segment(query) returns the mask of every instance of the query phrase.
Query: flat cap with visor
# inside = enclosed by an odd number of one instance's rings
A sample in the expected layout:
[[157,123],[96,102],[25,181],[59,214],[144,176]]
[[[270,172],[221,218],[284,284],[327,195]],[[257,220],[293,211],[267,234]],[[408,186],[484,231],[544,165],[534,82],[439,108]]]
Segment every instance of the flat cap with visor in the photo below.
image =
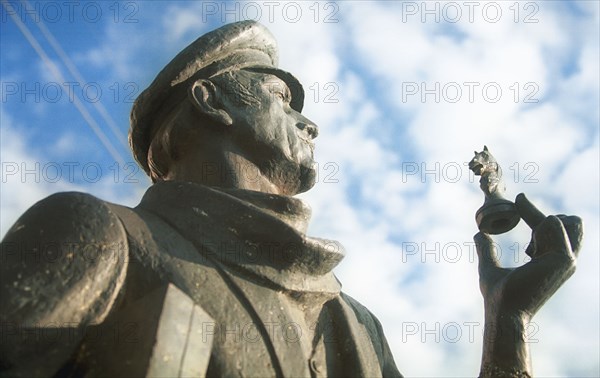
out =
[[136,100],[131,111],[130,122],[129,141],[134,157],[148,175],[150,172],[148,162],[148,151],[159,125],[155,122],[170,111],[187,96],[188,90],[194,82],[200,79],[207,79],[225,73],[242,69],[271,74],[278,77],[287,84],[292,95],[290,106],[299,113],[302,109],[304,100],[304,92],[300,83],[292,74],[277,68],[278,60],[278,49],[275,39],[266,27],[254,21],[242,21],[223,26],[200,37],[183,50],[165,66],[148,88],[143,91]]

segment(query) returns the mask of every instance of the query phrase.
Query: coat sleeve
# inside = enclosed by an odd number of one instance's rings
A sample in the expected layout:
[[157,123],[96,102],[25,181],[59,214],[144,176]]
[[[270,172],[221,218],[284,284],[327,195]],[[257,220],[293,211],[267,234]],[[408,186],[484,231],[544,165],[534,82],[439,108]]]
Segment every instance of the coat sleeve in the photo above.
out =
[[367,308],[345,293],[340,294],[345,302],[351,306],[355,313],[360,323],[364,325],[368,333],[378,358],[381,371],[383,377],[403,377],[396,365],[388,343],[385,336],[380,322]]
[[21,216],[8,232],[0,245],[0,320],[3,339],[0,348],[0,376],[52,376],[68,360],[83,338],[85,327],[102,322],[113,307],[125,279],[128,251],[127,236],[119,218],[112,213],[104,202],[90,195],[72,192],[55,194],[37,203]]
[[379,321],[375,316],[371,314],[372,317],[375,323],[378,336],[381,343],[382,351],[382,371],[384,377],[402,377],[402,375],[399,371],[396,365],[391,351],[388,343],[386,339],[384,334],[383,329]]

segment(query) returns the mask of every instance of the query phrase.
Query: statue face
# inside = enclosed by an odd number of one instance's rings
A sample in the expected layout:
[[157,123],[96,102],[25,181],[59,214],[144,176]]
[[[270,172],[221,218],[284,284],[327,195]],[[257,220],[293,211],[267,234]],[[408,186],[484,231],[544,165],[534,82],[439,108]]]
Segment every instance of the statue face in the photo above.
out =
[[313,156],[314,146],[313,140],[319,131],[314,123],[289,106],[291,97],[290,90],[283,81],[274,75],[241,70],[232,74],[238,88],[225,96],[228,112],[232,119],[231,136],[240,153],[259,168],[264,174],[286,194],[291,195],[308,190],[314,185],[315,173]]

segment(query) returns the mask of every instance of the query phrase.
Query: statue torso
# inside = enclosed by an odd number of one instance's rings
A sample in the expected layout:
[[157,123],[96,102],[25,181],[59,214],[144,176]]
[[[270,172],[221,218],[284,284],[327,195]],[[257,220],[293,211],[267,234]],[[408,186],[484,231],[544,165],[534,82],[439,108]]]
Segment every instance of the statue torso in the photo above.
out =
[[[127,306],[161,283],[172,282],[212,317],[213,321],[202,325],[202,331],[213,337],[212,352],[207,374],[213,376],[342,376],[355,375],[381,376],[385,358],[383,344],[376,321],[366,309],[340,292],[341,286],[330,270],[343,258],[342,247],[335,242],[304,237],[302,223],[308,221],[307,209],[298,200],[253,193],[241,193],[245,198],[190,183],[162,183],[150,189],[138,207],[132,210],[120,207],[114,207],[128,233],[131,258],[124,297],[120,306]],[[264,209],[265,202],[272,205]]]

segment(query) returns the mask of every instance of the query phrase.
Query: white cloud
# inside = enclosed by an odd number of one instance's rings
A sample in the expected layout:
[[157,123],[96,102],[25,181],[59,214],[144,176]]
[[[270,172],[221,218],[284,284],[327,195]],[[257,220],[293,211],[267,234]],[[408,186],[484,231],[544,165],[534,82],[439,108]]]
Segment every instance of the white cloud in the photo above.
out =
[[[82,174],[81,163],[71,171],[66,162],[53,162],[43,158],[42,151],[31,147],[32,136],[25,132],[23,126],[19,126],[12,116],[3,109],[2,114],[0,134],[0,159],[2,163],[2,172],[0,196],[1,217],[0,222],[0,235],[3,236],[22,213],[34,204],[53,193],[65,191],[80,191],[89,193],[103,199],[132,206],[136,204],[141,196],[143,189],[142,185],[138,185],[127,187],[115,185],[114,174],[105,171],[96,179],[96,173],[90,173],[90,178],[94,174],[93,182],[80,182]],[[59,137],[58,148],[72,137],[67,134]]]
[[77,65],[91,67],[101,72],[100,70],[108,70],[111,81],[129,82],[134,81],[140,78],[139,61],[141,56],[140,49],[143,47],[152,47],[152,44],[148,44],[149,36],[142,33],[142,31],[135,28],[135,24],[127,24],[129,30],[123,30],[120,24],[111,23],[105,28],[102,42],[98,45],[91,44],[89,50],[82,54],[77,54],[74,60]]
[[0,201],[2,210],[0,221],[0,235],[4,235],[9,228],[23,211],[45,196],[47,190],[42,189],[37,185],[31,185],[21,178],[22,173],[21,168],[24,163],[27,167],[34,167],[37,160],[26,153],[27,147],[18,132],[14,130],[11,119],[3,110],[2,115],[2,123],[0,143],[0,159],[2,162],[2,179],[0,195]]
[[166,13],[166,17],[163,18],[164,21],[165,39],[171,42],[178,42],[187,34],[193,31],[199,32],[198,31],[204,28],[202,9],[197,2],[196,4],[191,7],[186,8],[182,8],[178,6],[172,6],[167,9]]

